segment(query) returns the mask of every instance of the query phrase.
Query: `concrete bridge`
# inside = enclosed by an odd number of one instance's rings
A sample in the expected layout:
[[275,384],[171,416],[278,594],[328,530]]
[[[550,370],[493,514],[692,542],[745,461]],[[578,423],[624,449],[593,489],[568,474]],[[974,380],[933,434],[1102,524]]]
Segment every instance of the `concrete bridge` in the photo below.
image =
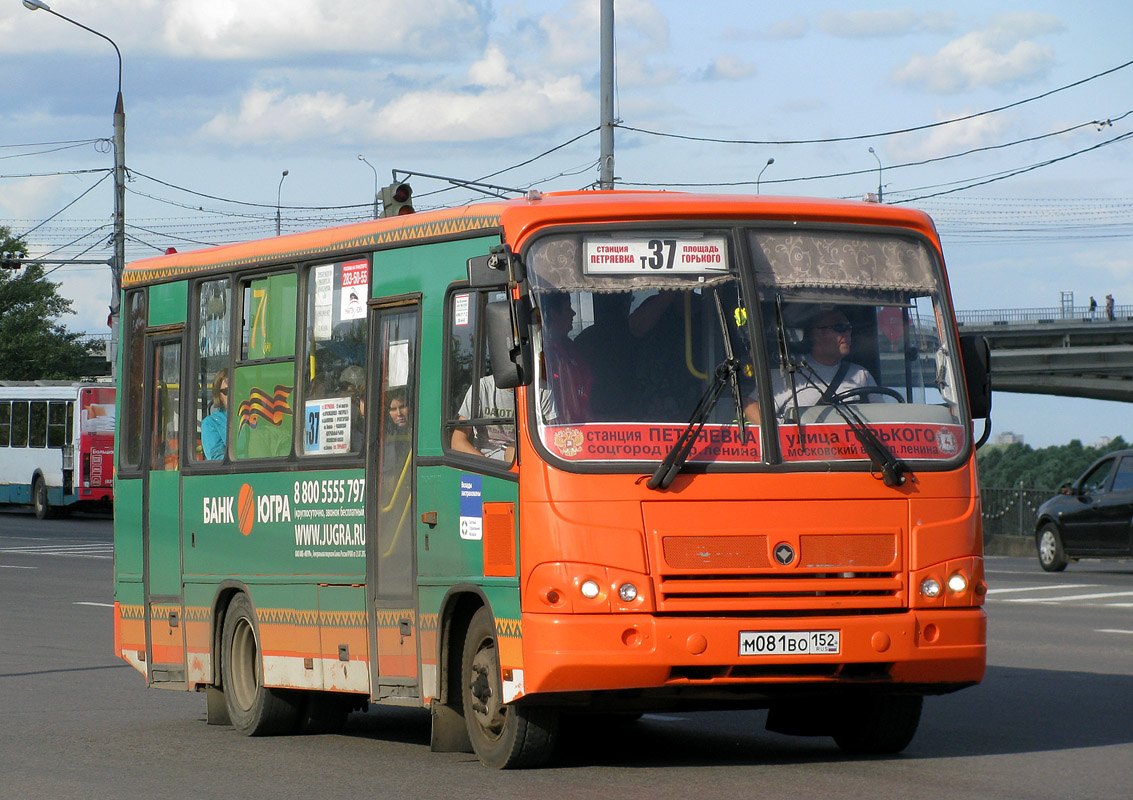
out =
[[1133,402],[1133,306],[1116,306],[1113,320],[1109,320],[1102,305],[1092,316],[1086,306],[1076,306],[1071,302],[1055,308],[1008,309],[956,312],[961,334],[980,333],[988,338],[992,356],[992,386],[994,391],[1040,394]]

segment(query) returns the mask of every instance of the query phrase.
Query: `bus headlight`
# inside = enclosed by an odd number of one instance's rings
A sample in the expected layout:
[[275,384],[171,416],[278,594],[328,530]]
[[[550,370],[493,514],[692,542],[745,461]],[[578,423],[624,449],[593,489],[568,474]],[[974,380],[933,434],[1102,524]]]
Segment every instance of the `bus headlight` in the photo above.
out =
[[923,580],[920,585],[921,594],[928,598],[934,598],[939,595],[942,587],[939,581],[934,578],[930,577]]
[[589,599],[594,599],[600,594],[600,586],[594,579],[587,579],[580,585],[580,591],[584,598]]
[[956,572],[951,575],[947,581],[947,585],[950,591],[957,594],[963,593],[968,587],[968,582],[966,577],[960,572]]
[[627,582],[622,584],[618,590],[618,595],[623,602],[629,603],[634,601],[638,595],[637,587],[632,583]]

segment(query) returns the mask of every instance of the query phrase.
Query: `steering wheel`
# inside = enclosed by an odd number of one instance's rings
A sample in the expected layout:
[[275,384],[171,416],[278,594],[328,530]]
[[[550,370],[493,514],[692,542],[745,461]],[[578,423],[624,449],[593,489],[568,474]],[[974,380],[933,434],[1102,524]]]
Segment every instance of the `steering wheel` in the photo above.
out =
[[834,401],[843,402],[852,397],[865,397],[869,395],[880,394],[895,398],[898,402],[902,403],[906,402],[905,398],[895,390],[887,387],[877,386],[864,386],[862,387],[855,387],[836,394],[832,399]]

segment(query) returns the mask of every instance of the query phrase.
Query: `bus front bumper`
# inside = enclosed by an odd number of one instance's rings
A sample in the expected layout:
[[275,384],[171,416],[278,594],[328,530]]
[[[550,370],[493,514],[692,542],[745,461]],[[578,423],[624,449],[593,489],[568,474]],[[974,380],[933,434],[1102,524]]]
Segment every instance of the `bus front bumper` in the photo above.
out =
[[[900,685],[927,693],[948,691],[981,681],[986,665],[986,616],[982,608],[903,611],[893,614],[848,617],[762,618],[657,617],[642,615],[522,615],[523,694],[676,688],[741,686],[776,688],[805,684],[879,684]],[[791,633],[838,630],[838,654],[742,655],[741,635],[753,633]]]

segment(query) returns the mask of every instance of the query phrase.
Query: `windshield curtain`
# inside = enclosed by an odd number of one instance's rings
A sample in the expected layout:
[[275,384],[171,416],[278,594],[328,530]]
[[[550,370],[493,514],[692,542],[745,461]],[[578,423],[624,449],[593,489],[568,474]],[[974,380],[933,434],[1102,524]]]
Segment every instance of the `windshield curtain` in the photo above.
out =
[[[957,361],[950,347],[935,258],[919,239],[885,233],[793,229],[760,229],[747,234],[759,299],[745,298],[730,230],[670,230],[553,234],[537,240],[526,254],[536,323],[536,428],[540,443],[553,456],[569,462],[660,462],[681,436],[702,399],[715,388],[719,391],[686,462],[690,464],[747,465],[763,461],[870,461],[836,405],[849,403],[899,459],[946,461],[963,451],[966,433],[957,403]],[[737,364],[733,373],[722,369],[728,354],[725,337]],[[825,389],[838,376],[837,391]]]
[[771,401],[762,418],[776,425],[782,459],[789,461],[867,460],[867,455],[845,416],[847,412],[861,418],[897,459],[950,461],[964,449],[966,430],[959,405],[956,381],[961,374],[944,319],[948,319],[934,258],[920,239],[886,233],[754,231],[748,236],[758,285],[770,375],[766,394],[757,400]]

